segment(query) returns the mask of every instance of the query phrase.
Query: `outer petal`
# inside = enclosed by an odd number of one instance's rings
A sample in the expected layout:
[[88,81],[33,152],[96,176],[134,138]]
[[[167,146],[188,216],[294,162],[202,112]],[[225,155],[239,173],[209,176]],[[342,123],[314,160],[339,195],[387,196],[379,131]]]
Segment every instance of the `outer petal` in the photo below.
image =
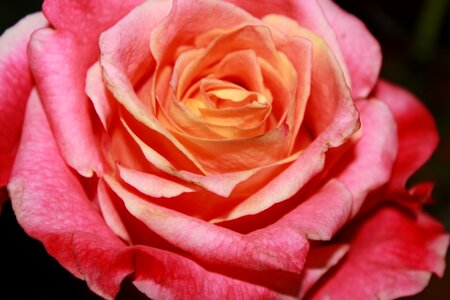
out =
[[[80,183],[67,167],[59,154],[36,92],[34,92],[28,104],[22,140],[12,174],[8,188],[15,213],[19,223],[29,235],[42,241],[46,247],[47,251],[72,273],[79,278],[85,278],[92,289],[103,296],[113,295],[117,292],[121,281],[131,270],[117,256],[117,251],[124,247],[123,243],[105,226],[100,216],[95,212],[94,207],[88,199]],[[86,260],[87,255],[112,262],[110,266],[103,264],[95,266],[96,260]],[[99,274],[105,277],[101,282],[97,282]]]
[[215,299],[224,299],[231,295],[244,296],[253,299],[265,299],[286,298],[265,288],[206,270],[194,262],[184,257],[162,250],[142,246],[128,247],[116,236],[112,233],[89,200],[80,182],[65,164],[58,150],[36,93],[34,93],[28,104],[22,141],[8,187],[17,219],[27,233],[43,242],[48,252],[77,277],[85,279],[92,290],[105,298],[114,298],[118,291],[122,280],[128,275],[133,274],[132,279],[137,287],[151,298],[162,299],[177,299],[199,297]]
[[[240,268],[260,272],[289,272],[300,275],[309,246],[306,238],[329,240],[349,218],[352,206],[352,196],[344,184],[337,181],[332,181],[296,208],[276,222],[264,228],[245,234],[241,234],[153,204],[126,190],[111,178],[106,178],[106,182],[123,201],[127,210],[154,232],[176,247],[189,253],[203,263],[228,268]],[[284,292],[296,293],[294,285],[290,285]]]
[[289,229],[282,226],[277,226],[247,235],[243,235],[232,231],[154,204],[148,202],[120,186],[113,178],[105,177],[106,181],[113,191],[121,198],[129,212],[153,231],[178,248],[191,254],[206,264],[219,265],[227,267],[242,268],[259,271],[279,270],[297,273],[301,271],[308,248],[308,244],[301,227]]
[[32,32],[47,25],[47,22],[41,13],[36,13],[26,17],[14,26],[6,31],[0,38],[0,187],[7,184],[19,141],[25,110],[26,103],[33,86],[33,82],[28,65],[27,51],[26,51],[29,39]]
[[379,81],[373,93],[374,97],[383,101],[389,106],[393,113],[398,129],[398,133],[399,147],[397,159],[393,169],[392,178],[389,187],[389,191],[396,193],[402,193],[409,177],[429,159],[436,147],[439,139],[435,122],[432,116],[421,102],[409,92],[399,87],[385,81]]
[[62,1],[46,0],[43,6],[44,13],[55,29],[47,29],[36,32],[33,36],[30,43],[30,63],[33,74],[46,111],[49,116],[49,121],[54,132],[60,148],[66,161],[82,175],[90,176],[93,170],[102,172],[101,161],[93,132],[96,125],[90,117],[93,110],[85,93],[85,81],[87,69],[98,59],[98,38],[101,32],[108,28],[142,1],[138,0],[118,1]]
[[357,102],[357,107],[360,113],[362,125],[362,135],[353,148],[349,149],[342,154],[337,165],[332,166],[333,170],[337,170],[328,175],[332,178],[336,177],[347,185],[353,194],[353,216],[357,213],[369,193],[379,188],[388,182],[396,159],[398,144],[396,133],[396,124],[391,112],[386,104],[377,100],[362,100]]
[[321,245],[310,249],[305,266],[305,268],[302,274],[301,287],[299,293],[300,298],[303,298],[304,296],[316,282],[343,258],[347,253],[350,247],[346,244],[335,244],[331,245]]
[[382,57],[380,45],[377,41],[370,33],[366,27],[359,19],[343,10],[339,7],[331,0],[319,0],[322,10],[330,25],[336,33],[337,40],[343,53],[345,63],[350,75],[352,86],[352,96],[355,98],[363,98],[367,97],[377,82],[382,62]]
[[356,224],[357,229],[352,236],[348,256],[339,265],[336,270],[327,275],[325,279],[319,282],[311,294],[313,299],[392,299],[417,293],[427,285],[432,272],[442,276],[445,265],[445,255],[449,241],[449,236],[444,234],[442,226],[435,220],[421,212],[416,216],[412,216],[398,208],[384,206],[361,224]]

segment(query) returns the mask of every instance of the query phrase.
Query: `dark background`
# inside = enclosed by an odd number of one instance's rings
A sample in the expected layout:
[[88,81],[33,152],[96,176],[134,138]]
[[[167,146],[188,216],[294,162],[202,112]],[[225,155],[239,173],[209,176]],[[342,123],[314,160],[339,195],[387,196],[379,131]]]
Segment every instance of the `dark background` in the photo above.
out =
[[[361,19],[382,45],[384,57],[382,77],[402,85],[418,95],[436,118],[441,138],[440,145],[430,161],[411,181],[432,180],[436,182],[434,197],[438,201],[435,205],[425,208],[445,225],[450,232],[450,0],[412,0],[406,1],[384,0],[336,0],[338,4]],[[29,238],[17,224],[10,205],[6,204],[0,217],[0,276],[0,299],[99,299],[86,287],[85,283],[75,278],[59,265],[54,259],[47,255],[42,245],[38,242]],[[26,14],[40,10],[41,0],[12,0],[0,2],[0,32],[13,25]],[[430,285],[420,294],[407,299],[450,299],[450,267],[443,279],[433,278]],[[450,255],[447,255],[447,264],[450,266]]]

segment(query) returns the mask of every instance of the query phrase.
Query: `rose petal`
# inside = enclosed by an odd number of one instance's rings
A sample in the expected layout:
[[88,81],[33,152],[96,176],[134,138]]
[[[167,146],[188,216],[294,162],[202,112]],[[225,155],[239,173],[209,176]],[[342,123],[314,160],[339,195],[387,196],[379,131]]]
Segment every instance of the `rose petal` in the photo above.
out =
[[[214,174],[246,172],[246,171],[253,172],[254,169],[275,164],[289,156],[287,145],[288,130],[286,125],[272,130],[263,135],[249,138],[220,140],[206,139],[197,139],[178,133],[174,133],[174,136],[189,148],[190,151],[198,157],[205,169]],[[221,149],[221,151],[211,152],[210,149]]]
[[412,174],[428,160],[435,149],[439,139],[435,121],[424,105],[414,96],[409,92],[397,86],[385,81],[379,81],[372,96],[385,102],[392,111],[398,128],[398,133],[399,147],[397,159],[393,169],[392,178],[388,190],[394,193],[403,193],[406,182]]
[[[313,59],[311,85],[311,92],[306,109],[304,125],[316,138],[308,147],[301,152],[297,160],[279,175],[261,189],[238,205],[225,216],[222,221],[235,219],[247,215],[256,214],[295,195],[310,179],[324,168],[325,154],[329,149],[341,146],[360,127],[358,115],[349,91],[337,62],[327,45],[315,34],[299,27],[295,22],[289,21],[291,25],[290,30],[299,31],[313,41]],[[288,21],[284,16],[269,16],[263,21],[278,29],[284,29],[280,25]],[[324,101],[329,101],[326,105]]]
[[[126,270],[122,260],[118,255],[118,251],[124,247],[123,243],[105,226],[103,221],[88,198],[80,183],[65,164],[57,149],[37,93],[34,92],[28,103],[24,125],[23,136],[8,188],[14,211],[19,223],[29,235],[43,242],[48,252],[53,256],[66,268],[77,277],[86,279],[91,289],[95,292],[105,297],[114,295],[118,292],[120,282],[131,270]],[[110,263],[99,263],[99,259]]]
[[198,298],[203,299],[222,299],[248,297],[252,299],[288,299],[293,300],[294,298],[289,296],[277,293],[262,286],[249,283],[206,270],[200,266],[189,260],[155,249],[151,251],[147,248],[136,247],[134,258],[133,256],[135,268],[133,283],[138,289],[151,299],[194,299]]
[[298,22],[301,26],[313,31],[326,41],[326,42],[332,50],[343,72],[346,83],[351,87],[351,79],[345,63],[344,56],[335,33],[326,17],[319,1],[318,0],[306,1],[277,0],[265,2],[263,5],[260,1],[250,0],[226,0],[248,11],[255,16],[259,18],[262,18],[270,14],[277,14],[286,16]]
[[102,164],[98,146],[94,134],[93,121],[90,116],[92,108],[87,97],[84,93],[85,73],[88,67],[92,63],[90,59],[86,57],[87,53],[79,48],[79,41],[74,40],[71,35],[64,35],[52,29],[41,29],[33,34],[29,48],[30,66],[32,70],[40,96],[57,140],[66,161],[83,176],[92,176],[93,171],[102,172]]
[[224,57],[224,58],[211,73],[214,78],[220,79],[227,78],[234,78],[245,85],[249,91],[264,93],[264,82],[260,65],[259,65],[255,51],[248,49],[246,50],[238,51],[230,53]]
[[[245,235],[231,231],[153,204],[128,191],[112,178],[107,177],[106,180],[114,192],[121,198],[129,212],[144,223],[153,231],[175,246],[189,252],[203,262],[210,264],[264,271],[265,270],[281,270],[298,273],[302,270],[303,265],[308,246],[305,236],[311,239],[330,239],[335,233],[347,220],[351,211],[351,194],[343,184],[336,181],[330,182],[326,187],[275,223],[269,226]],[[263,247],[264,251],[259,250]]]
[[290,37],[284,36],[277,41],[277,48],[286,55],[288,59],[292,64],[296,71],[297,86],[295,94],[288,110],[287,122],[290,127],[290,151],[292,151],[296,145],[296,143],[301,126],[303,123],[305,112],[310,94],[312,81],[313,48],[313,44],[305,38],[299,37]]
[[35,13],[24,18],[15,25],[4,32],[0,38],[0,105],[1,109],[0,120],[0,188],[7,184],[19,141],[21,132],[26,103],[33,86],[33,81],[28,66],[27,47],[30,36],[33,31],[47,26],[47,22],[41,13]]
[[308,242],[300,230],[288,229],[283,226],[275,227],[248,235],[243,235],[232,231],[177,212],[151,203],[128,191],[111,177],[105,177],[106,181],[113,191],[121,198],[129,212],[144,223],[153,231],[175,246],[188,252],[205,263],[230,267],[243,267],[247,269],[263,271],[268,270],[283,270],[296,273],[301,271],[308,248]]
[[117,167],[119,174],[120,178],[130,185],[146,195],[153,197],[159,198],[163,197],[166,198],[170,198],[178,196],[183,193],[189,193],[194,191],[192,189],[177,183],[160,177],[155,175],[141,172],[126,168],[118,164]]
[[85,279],[92,290],[104,298],[114,298],[119,290],[121,282],[127,275],[134,274],[132,279],[137,287],[150,297],[163,299],[196,296],[223,299],[230,295],[245,295],[251,298],[288,298],[260,286],[230,278],[212,271],[208,271],[189,259],[166,251],[142,246],[127,247],[108,228],[88,198],[79,181],[65,164],[57,148],[41,105],[35,92],[28,103],[24,126],[23,137],[8,187],[17,219],[27,233],[43,242],[47,251],[75,276]]
[[148,47],[148,37],[155,27],[167,14],[170,9],[170,2],[166,1],[146,1],[137,9],[133,11],[114,26],[102,34],[100,41],[100,47],[102,55],[100,61],[103,68],[104,81],[106,81],[108,88],[118,102],[139,122],[146,126],[148,131],[152,132],[153,137],[168,147],[174,148],[175,158],[182,159],[178,156],[183,156],[201,172],[206,173],[198,162],[180,142],[174,138],[170,132],[157,120],[155,116],[137,95],[133,85],[147,67],[151,67],[154,61]]
[[398,208],[384,206],[358,226],[350,242],[350,250],[345,260],[332,272],[317,284],[311,295],[311,299],[370,299],[374,298],[385,299],[392,299],[411,295],[419,292],[427,285],[432,272],[442,276],[445,265],[445,255],[449,241],[449,236],[444,234],[442,226],[436,221],[422,212],[414,217]]
[[336,34],[337,40],[342,51],[345,63],[349,71],[352,85],[352,96],[355,98],[366,98],[372,90],[377,82],[382,62],[382,57],[380,45],[377,41],[370,33],[364,24],[359,19],[343,10],[331,0],[319,0],[320,5],[325,16],[330,25]]
[[99,34],[116,22],[138,4],[141,0],[115,1],[87,1],[79,2],[46,0],[43,6],[44,13],[55,29],[48,29],[40,30],[34,34],[30,42],[29,54],[31,68],[50,123],[66,162],[84,176],[91,176],[93,171],[102,172],[102,164],[94,132],[95,122],[90,118],[92,109],[88,99],[84,93],[86,73],[88,69],[98,57],[98,49],[97,45]]
[[126,241],[130,242],[131,239],[124,223],[119,214],[112,198],[108,193],[108,189],[106,185],[103,180],[100,180],[98,184],[97,191],[97,196],[99,205],[103,218],[105,222],[114,233],[121,238]]
[[[262,23],[260,21],[244,11],[230,4],[220,1],[214,1],[214,2],[202,0],[195,1],[179,0],[173,1],[173,7],[169,15],[164,20],[151,34],[151,50],[156,60],[164,65],[166,59],[171,58],[176,50],[172,45],[183,45],[189,38],[198,36],[211,30],[235,28],[239,26],[252,24],[257,25]],[[220,18],[215,17],[220,15]]]
[[255,0],[226,0],[233,3],[260,18],[270,14],[278,14],[283,15],[295,20],[301,25],[313,31],[322,37],[333,50],[339,63],[343,69],[347,80],[352,89],[352,96],[356,98],[363,98],[367,96],[373,88],[377,80],[381,66],[381,52],[379,44],[360,20],[344,11],[331,1],[327,0],[300,1],[282,0],[268,1],[263,3]]
[[396,133],[396,124],[391,112],[387,105],[380,101],[376,100],[362,100],[356,102],[359,111],[362,124],[362,135],[353,148],[349,149],[339,158],[339,162],[331,168],[333,168],[332,174],[327,175],[331,178],[337,178],[347,185],[353,195],[353,206],[352,215],[354,216],[358,211],[369,193],[379,188],[388,182],[391,177],[391,173],[397,156],[398,143]]
[[352,194],[344,184],[337,180],[332,180],[326,184],[323,188],[318,191],[280,219],[274,225],[283,228],[294,228],[304,233],[308,239],[315,240],[330,240],[348,220],[350,216],[352,207]]
[[126,123],[122,120],[124,126],[134,141],[137,143],[145,157],[149,162],[157,168],[167,173],[198,185],[218,195],[225,197],[229,196],[237,184],[247,179],[252,175],[257,172],[257,169],[238,172],[207,175],[205,176],[182,170],[179,170],[172,165],[165,157],[161,155],[141,140]]
[[[124,0],[120,1],[114,0],[96,0],[76,2],[69,0],[45,0],[43,6],[43,10],[46,17],[55,28],[61,31],[65,31],[72,32],[89,40],[97,40],[100,33],[114,24],[136,6],[143,2],[143,0]],[[84,31],[82,35],[80,31]]]
[[111,94],[107,88],[103,80],[103,75],[101,65],[97,62],[92,66],[88,69],[86,80],[86,94],[90,99],[99,118],[106,131],[110,123],[113,112],[117,108],[114,100]]
[[334,266],[348,253],[349,247],[347,244],[338,244],[332,245],[318,246],[310,249],[302,276],[301,283],[301,288],[299,293],[299,297],[303,298],[304,296],[316,282]]

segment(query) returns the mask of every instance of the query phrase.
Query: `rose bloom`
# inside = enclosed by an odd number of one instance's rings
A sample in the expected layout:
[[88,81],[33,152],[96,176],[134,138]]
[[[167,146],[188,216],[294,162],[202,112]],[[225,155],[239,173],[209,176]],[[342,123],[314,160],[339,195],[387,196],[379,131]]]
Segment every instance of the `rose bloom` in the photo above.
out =
[[423,212],[421,206],[430,199],[431,185],[426,183],[405,188],[406,181],[429,157],[439,141],[434,121],[423,105],[408,92],[379,78],[381,48],[362,23],[329,0],[218,1],[96,0],[89,1],[45,0],[42,13],[32,14],[4,33],[0,41],[0,184],[7,188],[18,222],[30,236],[41,241],[50,255],[75,276],[86,281],[90,289],[104,298],[115,298],[125,278],[151,299],[389,299],[418,293],[427,285],[432,273],[442,276],[449,237],[438,222]]

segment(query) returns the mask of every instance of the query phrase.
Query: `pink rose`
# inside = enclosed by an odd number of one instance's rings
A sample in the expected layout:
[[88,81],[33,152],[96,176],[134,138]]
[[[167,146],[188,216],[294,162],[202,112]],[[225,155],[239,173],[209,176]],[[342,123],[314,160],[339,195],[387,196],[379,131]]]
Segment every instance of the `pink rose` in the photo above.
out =
[[351,299],[394,298],[414,294],[425,287],[432,273],[442,276],[449,239],[440,224],[420,209],[432,190],[426,184],[405,189],[406,180],[431,156],[438,139],[433,118],[416,98],[402,89],[378,78],[381,61],[380,47],[361,22],[328,0],[263,2],[248,0],[218,1],[95,0],[89,1],[45,0],[42,13],[32,14],[1,36],[0,184],[7,187],[18,221],[28,234],[42,242],[51,256],[103,298],[114,298],[127,275],[136,288],[152,299],[253,299],[280,298]]

